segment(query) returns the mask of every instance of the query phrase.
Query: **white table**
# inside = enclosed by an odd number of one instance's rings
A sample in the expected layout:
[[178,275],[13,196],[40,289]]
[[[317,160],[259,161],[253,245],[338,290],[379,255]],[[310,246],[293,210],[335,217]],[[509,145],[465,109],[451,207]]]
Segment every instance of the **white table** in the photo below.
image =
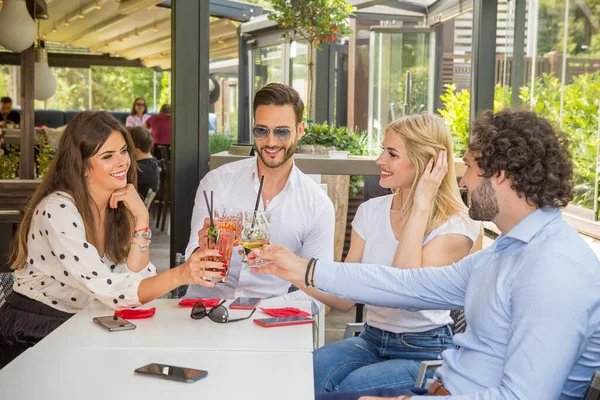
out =
[[[167,399],[189,400],[201,399],[280,400],[314,400],[312,353],[306,353],[181,350],[145,349],[53,348],[34,346],[0,371],[0,399],[46,400]],[[135,369],[153,362],[198,369],[208,370],[208,377],[193,383],[174,382],[147,376],[141,376],[134,373]]]
[[[270,328],[262,327],[254,323],[253,319],[270,317],[258,309],[250,319],[244,321],[222,324],[211,321],[206,317],[200,320],[190,318],[191,307],[178,307],[178,300],[169,300],[159,299],[147,304],[142,308],[157,307],[156,314],[149,319],[131,320],[137,327],[134,331],[108,332],[92,322],[93,317],[112,315],[114,311],[101,303],[95,302],[78,313],[62,325],[36,346],[53,348],[74,347],[137,349],[180,349],[238,351],[295,352],[313,353],[312,328],[311,324]],[[295,307],[310,312],[311,308],[309,301],[293,301],[265,299],[257,307]],[[230,318],[244,317],[250,315],[250,310],[229,310]],[[225,305],[231,304],[232,300],[228,300]]]

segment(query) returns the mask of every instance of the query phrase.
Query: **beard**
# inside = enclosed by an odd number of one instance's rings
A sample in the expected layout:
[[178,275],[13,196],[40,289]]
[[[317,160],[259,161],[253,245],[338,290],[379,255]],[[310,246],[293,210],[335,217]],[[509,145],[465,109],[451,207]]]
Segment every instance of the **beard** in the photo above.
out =
[[[296,150],[298,141],[296,140],[295,142],[291,143],[289,147],[279,146],[272,146],[274,147],[267,146],[263,146],[259,148],[255,145],[255,149],[259,157],[262,161],[265,166],[269,168],[277,168],[281,166],[287,162],[294,154]],[[284,152],[283,157],[281,161],[274,160],[263,154],[264,149],[277,150],[282,149]]]
[[492,221],[499,213],[499,209],[495,191],[493,188],[489,179],[485,179],[475,190],[471,195],[471,204],[469,210],[469,215],[473,220],[484,221]]

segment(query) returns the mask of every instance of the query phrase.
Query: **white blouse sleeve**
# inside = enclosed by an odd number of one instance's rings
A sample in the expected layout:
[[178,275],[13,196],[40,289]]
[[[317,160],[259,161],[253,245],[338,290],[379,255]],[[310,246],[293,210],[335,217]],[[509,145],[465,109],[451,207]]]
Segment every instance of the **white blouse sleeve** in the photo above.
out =
[[40,226],[48,230],[47,237],[52,250],[52,254],[58,258],[64,270],[64,276],[61,280],[76,288],[89,293],[101,301],[114,309],[120,309],[141,306],[138,296],[138,287],[145,275],[156,271],[151,264],[141,273],[136,273],[126,270],[122,273],[113,273],[108,265],[104,263],[95,247],[87,241],[83,221],[73,201],[65,196],[56,195],[49,198],[43,211],[37,216],[40,220]]

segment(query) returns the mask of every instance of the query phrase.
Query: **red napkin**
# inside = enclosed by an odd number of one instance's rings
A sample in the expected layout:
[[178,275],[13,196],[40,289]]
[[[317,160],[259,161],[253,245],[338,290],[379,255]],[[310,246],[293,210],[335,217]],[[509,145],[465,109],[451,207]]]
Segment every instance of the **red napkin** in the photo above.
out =
[[133,309],[116,310],[114,315],[125,319],[142,319],[152,317],[155,313],[156,309],[157,308],[153,307],[149,309],[131,310]]
[[274,317],[280,317],[303,316],[309,316],[312,314],[293,307],[286,307],[282,308],[261,308],[262,311],[267,314]]
[[196,303],[201,302],[208,308],[216,306],[220,303],[220,299],[203,299],[197,298],[195,299],[189,298],[185,299],[182,299],[178,304],[183,307],[193,307]]

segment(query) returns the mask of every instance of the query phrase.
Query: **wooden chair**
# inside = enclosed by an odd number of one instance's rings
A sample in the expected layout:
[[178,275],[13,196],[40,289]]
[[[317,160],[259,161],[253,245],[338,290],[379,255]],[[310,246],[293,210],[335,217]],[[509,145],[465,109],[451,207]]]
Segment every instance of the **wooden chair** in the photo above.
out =
[[164,232],[167,215],[170,207],[170,161],[166,160],[160,160],[160,165],[161,169],[160,176],[160,186],[155,201],[157,209],[156,228],[160,228]]
[[149,211],[155,198],[157,193],[153,191],[154,190],[150,188],[148,191],[144,200],[144,204],[145,204]]

